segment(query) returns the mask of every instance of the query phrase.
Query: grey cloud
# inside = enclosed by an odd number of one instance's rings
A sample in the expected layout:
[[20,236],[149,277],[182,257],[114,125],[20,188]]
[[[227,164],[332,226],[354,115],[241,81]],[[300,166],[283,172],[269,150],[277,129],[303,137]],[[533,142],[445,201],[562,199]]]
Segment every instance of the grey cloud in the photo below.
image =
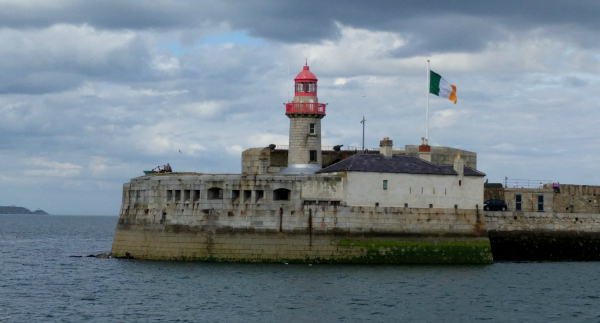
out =
[[[74,199],[90,206],[87,212],[118,213],[122,183],[148,169],[169,162],[177,170],[208,172],[240,172],[240,156],[225,152],[232,145],[250,148],[263,138],[278,138],[276,144],[285,144],[289,123],[282,104],[304,62],[304,51],[316,53],[318,58],[310,68],[319,78],[319,100],[331,103],[323,120],[324,144],[358,144],[361,140],[361,115],[367,115],[366,146],[373,147],[382,137],[390,136],[398,147],[417,143],[424,132],[425,94],[421,92],[424,71],[412,68],[419,59],[398,60],[382,55],[336,52],[336,45],[311,46],[340,36],[336,23],[372,31],[392,31],[408,39],[408,45],[391,56],[406,57],[428,53],[481,51],[490,41],[505,40],[509,43],[503,53],[520,55],[529,38],[555,36],[581,56],[575,57],[584,62],[595,54],[594,50],[583,53],[577,45],[596,38],[595,3],[581,1],[571,6],[546,2],[395,2],[302,2],[240,1],[166,2],[110,1],[93,2],[57,1],[44,8],[0,10],[0,37],[13,33],[0,49],[0,133],[0,178],[13,176],[29,166],[21,164],[30,157],[82,166],[81,173],[64,181],[73,187],[54,194],[56,179],[50,179],[35,193],[51,201],[62,201],[66,210]],[[431,97],[431,117],[445,119],[441,111],[452,111],[446,117],[457,121],[431,125],[431,140],[440,144],[479,152],[481,169],[493,178],[514,174],[545,174],[565,165],[573,170],[577,162],[561,160],[560,155],[532,151],[558,151],[561,146],[573,147],[573,157],[593,159],[598,143],[587,139],[585,149],[577,147],[581,133],[594,134],[597,104],[595,96],[581,95],[593,92],[599,81],[587,70],[573,70],[564,54],[553,52],[564,43],[537,46],[536,50],[546,51],[539,68],[503,68],[514,61],[498,55],[499,68],[489,68],[489,54],[468,56],[482,61],[472,69],[464,62],[452,72],[443,71],[448,80],[459,86],[459,104]],[[223,45],[194,45],[193,38],[220,26],[270,40],[259,46]],[[190,51],[173,57],[158,47],[163,38],[177,43],[176,37],[190,37]],[[198,116],[184,108],[188,104],[214,104],[219,108],[212,114]],[[97,156],[113,168],[103,175],[90,175],[88,167]],[[345,63],[333,67],[325,65],[347,54],[362,60],[359,64]],[[71,32],[50,34],[60,22],[65,30],[90,28],[76,39]],[[515,147],[515,153],[500,153],[491,147],[505,143]],[[4,199],[16,200],[35,185],[24,186]],[[186,156],[194,143],[207,149]],[[543,172],[529,166],[546,158]],[[337,77],[347,77],[350,81],[342,86],[333,83]],[[519,169],[508,169],[507,162],[519,159]],[[564,172],[576,182],[587,175]],[[301,60],[290,65],[290,78],[286,76],[289,57]],[[153,65],[159,57],[167,64],[161,69]],[[382,82],[365,85],[370,76]],[[94,194],[77,192],[81,186]],[[160,138],[168,142],[161,149]],[[563,71],[553,70],[557,63]],[[2,182],[0,189],[11,186]]]
[[6,93],[29,94],[39,94],[51,92],[56,92],[70,89],[80,84],[84,79],[83,75],[72,73],[65,73],[57,70],[55,71],[42,72],[30,71],[28,74],[25,70],[21,72],[26,74],[21,74],[17,72],[11,75],[5,75],[0,78],[0,94]]
[[[228,24],[237,30],[245,30],[252,36],[285,43],[317,43],[325,39],[335,39],[340,36],[335,27],[335,21],[352,27],[396,32],[408,36],[411,41],[411,50],[399,54],[405,56],[414,53],[427,54],[433,52],[462,51],[476,51],[484,47],[488,41],[505,40],[508,34],[518,34],[531,29],[559,26],[564,30],[578,31],[585,30],[597,31],[600,27],[600,3],[593,1],[566,2],[562,1],[520,1],[516,0],[487,2],[475,1],[379,1],[375,2],[359,1],[325,1],[309,0],[300,2],[264,1],[158,1],[124,1],[65,1],[63,6],[31,8],[8,4],[0,13],[0,25],[11,28],[42,27],[58,23],[87,24],[102,29],[157,30],[202,29],[209,25]],[[590,42],[586,46],[597,46]]]
[[580,77],[572,76],[566,76],[561,79],[561,83],[566,86],[571,87],[584,87],[586,86],[591,82],[588,80]]
[[63,26],[51,29],[18,31],[8,30],[0,30],[0,37],[3,41],[3,47],[0,51],[0,68],[4,71],[0,76],[0,93],[27,93],[36,94],[65,91],[77,87],[85,80],[101,80],[119,82],[137,82],[151,78],[158,79],[162,76],[149,68],[151,50],[141,36],[133,36],[122,33],[107,35],[87,27]]

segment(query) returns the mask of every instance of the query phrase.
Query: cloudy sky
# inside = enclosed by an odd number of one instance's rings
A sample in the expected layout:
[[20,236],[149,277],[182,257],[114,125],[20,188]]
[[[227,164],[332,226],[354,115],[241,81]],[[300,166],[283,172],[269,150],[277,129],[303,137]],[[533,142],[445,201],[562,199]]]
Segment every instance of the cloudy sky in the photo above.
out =
[[428,58],[432,69],[457,86],[458,103],[430,96],[430,143],[478,152],[478,167],[493,183],[508,178],[558,181],[562,183],[600,185],[600,138],[599,134],[600,106],[597,93],[600,86],[600,2],[596,1],[300,1],[260,0],[148,1],[0,0],[0,204],[43,209],[53,214],[118,215],[123,183],[158,165],[170,163],[175,171],[240,173],[241,151],[270,144],[287,144],[289,123],[282,105],[293,96],[293,80],[306,61],[319,80],[319,101],[329,104],[323,122],[323,145],[362,145],[361,117],[366,116],[365,146],[375,148],[383,137],[390,137],[398,148],[418,143],[425,134],[426,76]]

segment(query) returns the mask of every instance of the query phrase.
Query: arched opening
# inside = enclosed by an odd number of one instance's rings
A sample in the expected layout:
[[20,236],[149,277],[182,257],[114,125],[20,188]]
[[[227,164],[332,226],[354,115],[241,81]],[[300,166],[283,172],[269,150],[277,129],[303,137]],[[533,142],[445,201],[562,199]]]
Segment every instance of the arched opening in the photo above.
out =
[[273,191],[273,199],[274,201],[281,200],[290,200],[291,191],[289,189],[281,188]]
[[215,187],[211,187],[213,188],[208,189],[207,194],[207,199],[211,200],[218,199],[223,199],[223,191],[221,188]]

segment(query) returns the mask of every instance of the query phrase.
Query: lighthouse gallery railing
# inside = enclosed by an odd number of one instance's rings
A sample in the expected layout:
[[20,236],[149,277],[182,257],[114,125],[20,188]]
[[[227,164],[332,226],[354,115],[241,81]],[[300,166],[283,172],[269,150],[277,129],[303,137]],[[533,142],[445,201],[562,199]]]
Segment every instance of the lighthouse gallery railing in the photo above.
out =
[[304,113],[309,114],[321,114],[325,115],[325,111],[326,105],[318,103],[286,103],[286,114]]

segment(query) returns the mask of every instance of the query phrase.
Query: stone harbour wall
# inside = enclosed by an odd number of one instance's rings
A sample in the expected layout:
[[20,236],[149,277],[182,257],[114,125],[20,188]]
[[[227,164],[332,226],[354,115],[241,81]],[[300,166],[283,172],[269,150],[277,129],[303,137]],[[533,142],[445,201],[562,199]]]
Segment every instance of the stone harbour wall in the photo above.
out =
[[485,217],[493,254],[496,261],[506,260],[519,261],[600,261],[600,214],[594,213],[563,213],[541,212],[492,212],[488,211]]
[[368,235],[318,234],[299,234],[267,232],[253,232],[249,229],[238,232],[204,231],[185,230],[188,228],[171,228],[167,226],[164,230],[144,228],[117,228],[112,251],[113,256],[127,258],[161,260],[208,261],[229,262],[273,262],[306,263],[370,263],[374,264],[389,263],[492,263],[490,244],[488,238],[472,238],[466,239],[435,237],[400,237]]
[[513,212],[489,211],[485,214],[488,231],[491,232],[495,231],[508,232],[522,232],[526,231],[533,232],[558,232],[565,231],[587,233],[593,233],[600,232],[600,214],[594,213],[562,213],[540,212]]
[[[239,175],[223,175],[173,176],[144,176],[124,185],[123,201],[112,249],[113,257],[146,259],[265,262],[376,263],[489,263],[493,262],[484,214],[476,210],[421,208],[346,206],[340,205],[339,192],[324,190],[319,198],[302,198],[302,183],[309,181],[332,181],[339,184],[341,179],[330,177],[253,177],[245,179]],[[275,200],[275,189],[284,187],[290,191],[289,200]],[[223,186],[222,198],[210,197],[207,191]],[[250,197],[244,202],[243,196],[235,196],[247,191]],[[263,192],[261,200],[255,198],[259,191]]]

